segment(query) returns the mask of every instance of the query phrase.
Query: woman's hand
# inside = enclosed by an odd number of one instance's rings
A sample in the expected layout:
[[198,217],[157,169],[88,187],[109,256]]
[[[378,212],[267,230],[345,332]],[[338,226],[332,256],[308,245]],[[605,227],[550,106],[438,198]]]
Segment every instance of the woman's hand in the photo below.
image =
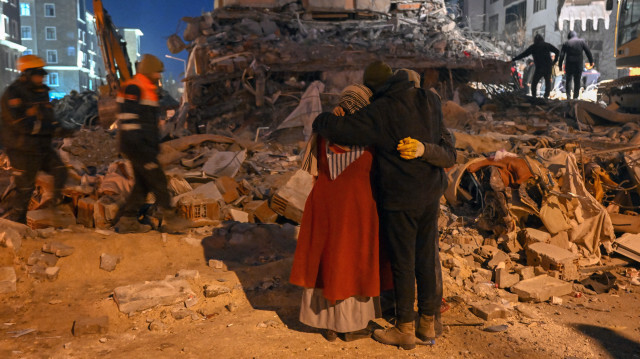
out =
[[333,114],[336,116],[345,116],[345,112],[343,108],[339,106],[336,106],[333,110]]

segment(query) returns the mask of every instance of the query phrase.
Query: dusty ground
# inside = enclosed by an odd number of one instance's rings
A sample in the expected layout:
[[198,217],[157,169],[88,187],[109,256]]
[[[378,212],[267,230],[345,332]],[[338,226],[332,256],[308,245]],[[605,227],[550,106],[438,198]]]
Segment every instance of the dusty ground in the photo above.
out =
[[[287,284],[291,257],[256,266],[229,262],[229,272],[216,272],[206,265],[204,250],[197,240],[185,241],[183,236],[169,235],[164,243],[160,233],[155,232],[139,235],[102,235],[93,231],[77,229],[73,232],[58,232],[51,238],[25,241],[16,258],[7,248],[0,248],[0,266],[14,265],[18,276],[17,293],[0,295],[0,358],[91,358],[101,356],[113,358],[168,358],[229,357],[252,358],[317,357],[375,357],[530,358],[640,358],[640,288],[628,286],[626,291],[578,298],[566,296],[561,306],[546,303],[525,305],[535,318],[529,318],[516,311],[510,319],[485,323],[470,313],[467,305],[449,297],[453,308],[442,316],[447,330],[435,347],[420,347],[411,351],[404,351],[369,340],[327,342],[316,330],[301,325],[297,320],[299,289]],[[158,307],[129,317],[119,311],[112,297],[114,287],[150,280],[159,280],[182,269],[198,269],[201,278],[190,281],[192,289],[198,293],[197,318],[173,319],[169,307]],[[60,274],[56,281],[37,281],[26,275],[26,258],[46,240],[56,240],[75,247],[75,253],[59,260]],[[71,331],[74,320],[84,315],[108,315],[110,328],[107,334],[74,337]],[[113,273],[99,269],[99,257],[102,252],[121,255],[123,259]],[[202,296],[202,287],[209,282],[233,288],[233,293],[210,299]],[[508,324],[508,330],[500,333],[484,332],[483,328],[497,324]],[[149,322],[155,319],[165,323],[164,331],[149,331]],[[15,338],[12,333],[24,329],[36,329],[31,333]],[[233,302],[238,308],[230,312],[224,307]]]

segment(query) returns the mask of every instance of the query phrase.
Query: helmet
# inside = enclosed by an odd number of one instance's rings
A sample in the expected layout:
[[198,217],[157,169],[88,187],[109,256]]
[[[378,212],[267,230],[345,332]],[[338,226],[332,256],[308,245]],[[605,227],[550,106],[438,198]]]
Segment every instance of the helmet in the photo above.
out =
[[29,69],[41,68],[46,66],[46,62],[41,58],[35,55],[25,55],[18,58],[17,63],[17,68],[21,73]]
[[164,71],[164,66],[162,62],[156,57],[150,54],[144,54],[137,68],[137,72],[147,76],[151,75],[151,74]]

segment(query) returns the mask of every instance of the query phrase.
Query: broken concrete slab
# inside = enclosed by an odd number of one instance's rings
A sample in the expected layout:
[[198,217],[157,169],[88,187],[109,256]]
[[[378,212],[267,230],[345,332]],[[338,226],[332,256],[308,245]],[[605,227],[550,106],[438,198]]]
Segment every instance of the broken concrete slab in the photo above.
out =
[[39,264],[46,267],[52,267],[56,265],[59,258],[54,254],[49,253],[45,253],[40,250],[35,250],[30,256],[27,260],[27,265],[31,266]]
[[640,235],[637,234],[626,233],[614,241],[614,251],[624,256],[632,259],[640,263]]
[[0,294],[7,293],[11,293],[17,291],[16,284],[16,279],[17,281],[15,270],[13,267],[0,267]]
[[306,200],[313,186],[314,179],[312,175],[305,171],[299,170],[289,179],[286,184],[277,191],[272,198],[271,207],[275,212],[285,217],[298,223],[300,223],[302,218],[302,214]]
[[88,316],[84,316],[75,320],[73,324],[72,332],[74,336],[78,336],[96,334],[104,334],[108,333],[109,321],[107,316],[93,317]]
[[547,232],[532,228],[526,228],[520,232],[519,235],[520,242],[524,245],[525,248],[534,243],[542,242],[547,244],[551,238],[551,234]]
[[244,223],[248,223],[249,221],[249,214],[246,212],[232,208],[231,207],[228,211],[229,215],[229,219],[237,222]]
[[492,269],[496,268],[500,263],[505,263],[510,262],[510,258],[509,255],[502,251],[498,250],[493,254],[493,255],[491,259],[487,264],[488,267]]
[[521,301],[532,301],[539,302],[546,301],[553,296],[561,296],[569,294],[572,292],[572,284],[546,275],[541,275],[530,279],[521,281],[510,289],[512,292],[518,295]]
[[472,313],[482,319],[487,321],[499,318],[507,319],[510,314],[510,310],[501,304],[494,303],[487,301],[471,303],[471,309]]
[[61,206],[55,209],[42,209],[27,212],[27,223],[30,228],[35,229],[41,229],[49,227],[60,228],[67,228],[68,226],[76,224],[76,219],[71,209],[66,206]]
[[126,314],[134,313],[160,305],[173,305],[184,301],[194,294],[188,282],[182,279],[170,279],[172,280],[153,281],[118,287],[114,289],[114,299],[117,304],[120,311]]
[[36,264],[28,269],[28,275],[36,279],[40,279],[41,280],[46,279],[50,281],[53,281],[57,279],[60,268],[58,267],[46,267],[40,264]]
[[539,242],[529,245],[526,251],[527,255],[527,265],[532,266],[540,265],[546,270],[554,270],[559,272],[561,277],[565,280],[575,280],[580,278],[578,261],[580,256],[561,248],[547,243]]
[[508,269],[502,268],[497,268],[495,272],[495,282],[501,289],[505,288],[509,288],[516,284],[520,281],[520,276],[515,273],[509,273]]
[[215,284],[209,284],[204,286],[204,293],[205,297],[210,298],[216,297],[224,294],[231,293],[231,290],[227,287]]
[[183,269],[178,271],[178,272],[175,276],[176,278],[191,279],[196,279],[200,277],[199,272],[198,270],[193,270]]
[[230,177],[219,177],[215,182],[218,189],[222,196],[225,203],[231,203],[237,200],[240,196],[238,192],[238,185],[234,179]]
[[250,218],[251,222],[259,221],[261,223],[275,223],[277,219],[278,214],[273,211],[269,206],[268,201],[252,201],[244,205],[244,211],[248,213]]
[[0,238],[2,233],[8,229],[14,231],[19,234],[21,238],[29,237],[30,238],[36,238],[36,232],[27,225],[0,218]]
[[110,272],[116,269],[117,264],[121,261],[121,256],[104,253],[102,253],[100,257],[100,268],[106,271]]
[[12,249],[16,252],[21,248],[23,236],[17,231],[11,228],[4,228],[0,230],[0,246]]
[[516,269],[516,271],[519,275],[521,280],[524,280],[533,278],[536,276],[535,272],[535,268],[531,266],[527,266]]
[[228,269],[226,265],[222,260],[210,259],[208,262],[208,266],[214,269],[215,272],[224,272],[228,271]]
[[60,242],[48,242],[43,245],[42,251],[46,253],[50,253],[55,255],[58,257],[65,257],[70,255],[74,253],[75,248]]
[[222,177],[226,176],[231,178],[235,177],[247,156],[247,151],[245,150],[235,152],[219,151],[212,154],[202,167],[203,172],[210,176],[218,177]]

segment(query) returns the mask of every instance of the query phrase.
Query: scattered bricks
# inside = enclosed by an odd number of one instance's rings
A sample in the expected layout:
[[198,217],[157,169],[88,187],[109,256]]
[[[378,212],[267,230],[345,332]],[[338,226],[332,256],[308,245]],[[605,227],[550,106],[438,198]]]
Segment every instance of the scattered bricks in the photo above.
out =
[[231,208],[228,211],[228,219],[238,222],[243,223],[248,223],[249,221],[249,214],[246,212],[239,210]]
[[495,282],[499,288],[509,288],[516,284],[520,281],[520,276],[517,274],[513,274],[509,273],[506,269],[502,268],[497,268],[495,274]]
[[515,253],[519,252],[523,249],[519,241],[515,238],[508,238],[504,243],[503,245],[506,250],[510,253]]
[[244,206],[244,210],[248,213],[251,221],[255,222],[255,219],[261,223],[275,223],[277,219],[278,214],[273,211],[269,206],[267,201],[253,201],[248,203]]
[[58,258],[56,255],[49,253],[45,253],[39,250],[35,250],[27,260],[27,265],[31,266],[39,264],[45,267],[51,267],[57,265]]
[[529,266],[525,266],[517,269],[516,272],[520,275],[520,279],[523,280],[530,279],[536,276],[534,267]]
[[484,258],[490,258],[492,257],[497,253],[501,251],[496,247],[483,245],[477,250],[479,255]]
[[68,226],[76,224],[76,220],[74,215],[70,208],[66,206],[61,206],[55,209],[43,209],[27,212],[27,223],[30,228],[35,229],[41,229],[49,227],[60,228],[67,228]]
[[497,251],[493,256],[489,262],[487,264],[489,268],[493,269],[497,267],[501,262],[505,263],[505,264],[510,261],[509,257],[506,253],[499,250],[497,250]]
[[566,250],[570,250],[572,246],[571,242],[569,241],[569,237],[567,232],[566,231],[562,231],[557,234],[551,238],[549,243],[558,247],[562,248]]
[[541,266],[535,266],[534,268],[534,272],[535,276],[538,276],[547,274],[547,271]]
[[224,203],[231,203],[239,198],[238,188],[238,184],[230,177],[225,176],[217,179],[216,184],[219,190],[223,197]]
[[116,269],[117,264],[120,262],[120,256],[108,254],[106,253],[102,253],[100,257],[100,268],[106,271],[110,272]]
[[559,272],[561,277],[565,280],[574,280],[579,279],[580,275],[578,268],[578,264],[579,256],[559,247],[545,243],[534,243],[529,246],[526,251],[527,255],[527,264],[531,266],[541,265],[545,270],[555,270]]
[[548,232],[541,231],[533,228],[526,228],[519,233],[519,237],[521,244],[523,244],[525,248],[534,243],[542,242],[543,243],[549,243],[551,236]]
[[563,303],[563,299],[559,297],[553,296],[552,296],[550,300],[551,304],[557,305],[561,305]]
[[546,275],[542,275],[530,279],[524,280],[520,282],[511,288],[511,292],[517,294],[521,301],[534,301],[539,302],[546,301],[553,296],[561,296],[569,294],[572,292],[572,284]]
[[217,200],[213,199],[190,196],[185,196],[178,201],[178,211],[181,217],[193,220],[205,219],[218,220],[220,219],[220,205]]
[[500,304],[493,303],[486,301],[481,302],[471,303],[471,309],[472,313],[482,319],[487,321],[499,318],[507,319],[509,315],[509,310],[504,306]]
[[171,305],[183,302],[195,294],[190,289],[189,283],[181,279],[170,279],[172,280],[152,281],[114,288],[114,299],[117,304],[120,311],[126,314],[142,311],[160,305]]
[[208,266],[214,269],[214,272],[224,272],[228,271],[228,269],[226,265],[223,261],[214,259],[210,259],[208,262]]
[[94,213],[95,205],[96,201],[90,197],[86,197],[78,200],[77,211],[77,216],[76,220],[78,224],[81,224],[88,228],[94,227]]
[[174,276],[178,278],[189,279],[195,279],[199,278],[199,274],[198,270],[192,270],[182,269]]
[[194,306],[198,303],[198,299],[194,294],[190,294],[186,300],[184,300],[184,305],[186,308],[190,308]]
[[74,336],[78,336],[94,334],[106,334],[108,331],[109,322],[107,316],[102,316],[98,317],[84,317],[76,319],[74,322],[72,330]]
[[308,196],[313,186],[314,181],[314,177],[306,171],[298,170],[289,180],[289,181],[276,192],[272,198],[271,203],[271,208],[277,213],[297,223],[300,223],[302,218],[302,213]]
[[0,294],[5,293],[10,293],[16,291],[16,275],[14,267],[2,267],[0,270]]
[[204,286],[204,293],[205,297],[210,298],[216,297],[224,294],[231,293],[230,289],[224,286],[213,284],[209,284]]
[[69,246],[59,242],[51,242],[43,244],[42,252],[54,254],[58,257],[65,257],[71,255],[75,251],[74,247]]

